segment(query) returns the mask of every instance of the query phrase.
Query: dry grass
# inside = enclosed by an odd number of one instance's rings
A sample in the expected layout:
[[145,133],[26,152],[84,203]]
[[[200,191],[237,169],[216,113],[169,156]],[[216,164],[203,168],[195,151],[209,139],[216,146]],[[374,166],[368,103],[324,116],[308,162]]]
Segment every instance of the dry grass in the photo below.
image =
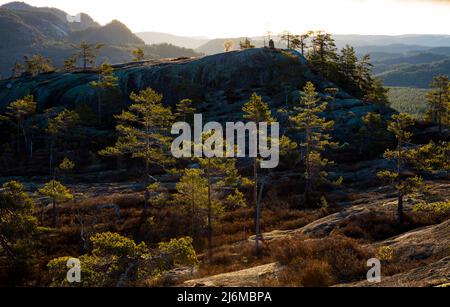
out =
[[[280,277],[279,281],[282,285],[299,286],[328,286],[335,282],[347,282],[361,279],[367,273],[366,261],[371,258],[368,250],[364,248],[355,240],[341,236],[333,236],[322,239],[309,239],[299,236],[293,238],[277,242],[271,246],[271,254],[275,260],[286,266],[286,268]],[[313,272],[317,273],[317,279],[312,278]]]

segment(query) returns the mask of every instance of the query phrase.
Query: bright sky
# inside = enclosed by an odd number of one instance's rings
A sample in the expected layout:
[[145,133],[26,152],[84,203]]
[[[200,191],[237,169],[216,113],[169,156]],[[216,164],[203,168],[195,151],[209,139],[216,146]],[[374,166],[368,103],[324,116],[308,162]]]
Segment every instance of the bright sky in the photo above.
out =
[[[227,37],[262,35],[268,29],[277,34],[286,29],[296,33],[312,29],[320,29],[337,34],[450,34],[450,0],[125,0],[24,0],[31,5],[56,7],[75,15],[80,12],[85,12],[103,25],[115,18],[126,24],[133,32],[154,31],[190,36]],[[10,1],[0,0],[0,5]]]

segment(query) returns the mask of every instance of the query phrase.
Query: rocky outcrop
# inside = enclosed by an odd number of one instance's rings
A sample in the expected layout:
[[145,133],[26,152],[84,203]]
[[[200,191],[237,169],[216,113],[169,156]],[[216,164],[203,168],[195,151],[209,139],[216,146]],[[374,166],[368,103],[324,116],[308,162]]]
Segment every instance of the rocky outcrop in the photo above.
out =
[[[198,111],[204,114],[207,120],[229,121],[241,119],[241,107],[249,98],[253,92],[259,93],[274,111],[290,102],[299,100],[299,91],[307,81],[313,81],[322,97],[325,88],[335,86],[312,72],[303,56],[298,53],[262,48],[257,48],[220,54],[200,58],[154,61],[116,66],[116,74],[119,79],[120,92],[112,92],[108,99],[110,106],[106,109],[118,112],[129,103],[129,96],[131,92],[150,87],[163,94],[165,104],[173,105],[183,98],[192,98]],[[56,73],[24,78],[0,81],[0,110],[4,109],[6,105],[28,93],[33,94],[36,98],[40,109],[58,106],[75,107],[81,103],[86,103],[96,110],[97,95],[89,83],[97,78],[95,71],[86,73]],[[376,112],[388,118],[394,111],[383,105],[370,103],[355,99],[343,91],[340,91],[334,104],[334,112],[328,111],[325,116],[336,121],[335,137],[339,140],[345,142],[352,140],[352,136],[362,123],[360,118],[369,112]]]
[[183,287],[261,287],[265,285],[265,282],[275,278],[277,273],[282,269],[277,263],[271,263],[265,265],[259,266],[244,270],[212,276],[200,279],[190,280],[183,283]]
[[440,255],[447,256],[450,252],[450,219],[441,224],[423,228],[409,232],[373,245],[374,248],[378,248],[382,246],[387,246],[392,248],[395,252],[395,256],[401,259],[405,259],[418,260],[427,259],[433,256]]
[[[265,241],[279,240],[298,235],[304,235],[316,238],[321,238],[329,235],[338,230],[341,224],[352,219],[356,219],[361,218],[370,214],[374,215],[378,214],[395,213],[397,202],[395,195],[390,196],[379,188],[367,189],[364,193],[356,194],[358,200],[340,203],[342,210],[336,213],[328,215],[309,224],[298,229],[286,230],[277,230],[270,232],[264,233],[263,237]],[[402,257],[415,257],[419,259],[421,254],[424,256],[438,253],[447,250],[450,245],[450,220],[440,225],[437,225],[412,231],[391,239],[375,244],[374,247],[385,246],[392,246],[396,251],[400,252]],[[449,183],[444,181],[442,182],[427,182],[429,189],[444,199],[448,199],[450,195]],[[406,200],[405,203],[405,211],[411,211],[415,201]],[[344,192],[348,194],[353,193],[351,189]],[[256,237],[253,236],[248,239],[253,242]]]
[[434,263],[411,270],[405,273],[398,274],[390,277],[383,277],[380,283],[370,283],[366,281],[348,284],[344,284],[336,285],[336,287],[431,287],[448,286],[450,282],[450,257],[446,257]]

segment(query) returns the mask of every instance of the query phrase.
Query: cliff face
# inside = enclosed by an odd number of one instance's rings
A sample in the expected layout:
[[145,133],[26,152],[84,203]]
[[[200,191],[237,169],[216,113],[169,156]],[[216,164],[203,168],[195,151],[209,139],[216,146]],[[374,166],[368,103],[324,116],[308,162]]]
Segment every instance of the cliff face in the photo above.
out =
[[[299,91],[307,81],[312,81],[323,97],[324,88],[336,86],[319,77],[310,70],[305,59],[297,53],[258,48],[221,54],[194,59],[183,59],[124,64],[115,66],[121,94],[117,91],[110,95],[111,106],[116,106],[118,112],[129,103],[128,97],[131,92],[150,87],[163,94],[165,104],[173,105],[183,98],[193,98],[196,107],[208,120],[229,121],[241,119],[241,107],[249,98],[252,92],[258,92],[274,111],[280,107],[297,100],[299,96]],[[33,94],[37,100],[39,108],[43,109],[58,106],[75,107],[81,103],[87,103],[95,110],[97,95],[88,83],[98,78],[95,72],[88,73],[58,73],[0,81],[0,110],[5,108],[9,103],[29,93]],[[376,112],[388,117],[394,112],[385,106],[364,102],[354,98],[340,90],[334,105],[334,112],[328,111],[325,116],[336,120],[336,135],[343,140],[348,139],[361,123],[360,118],[369,112]]]

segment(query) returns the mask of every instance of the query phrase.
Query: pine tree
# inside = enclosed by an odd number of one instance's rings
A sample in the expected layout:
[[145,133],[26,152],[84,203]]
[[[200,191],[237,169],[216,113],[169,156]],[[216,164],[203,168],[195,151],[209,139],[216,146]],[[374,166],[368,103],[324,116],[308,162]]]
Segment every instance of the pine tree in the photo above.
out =
[[240,43],[240,48],[241,50],[246,49],[251,49],[256,47],[252,44],[252,43],[250,39],[247,37],[242,41]]
[[411,158],[408,151],[404,148],[408,143],[412,137],[412,133],[408,131],[414,124],[414,119],[408,114],[401,113],[392,116],[392,120],[387,129],[396,136],[397,142],[397,146],[396,150],[387,150],[384,155],[385,159],[396,161],[396,170],[385,170],[378,173],[378,177],[389,182],[394,187],[397,192],[398,204],[397,210],[399,223],[403,223],[404,217],[403,199],[408,194],[417,191],[420,187],[422,183],[422,179],[418,176],[403,178],[403,174],[402,174],[404,166],[407,162],[408,158]]
[[143,49],[142,48],[138,48],[134,50],[133,49],[132,54],[133,58],[132,61],[136,62],[143,61],[145,58],[145,54]]
[[437,172],[444,172],[448,173],[450,170],[450,142],[436,142],[430,141],[430,143],[411,150],[412,152],[411,157],[415,157],[410,161],[417,169],[428,172],[432,173]]
[[236,159],[220,158],[212,157],[214,158],[200,158],[199,161],[200,167],[203,171],[206,177],[207,197],[207,225],[208,247],[208,256],[211,262],[213,258],[212,250],[213,248],[213,217],[224,211],[225,204],[236,206],[245,206],[245,202],[243,194],[239,190],[240,187],[248,184],[248,181],[244,179],[239,175],[235,165]]
[[37,231],[37,219],[33,216],[34,206],[33,200],[25,190],[23,185],[16,181],[11,181],[3,184],[0,190],[0,248],[0,255],[5,254],[6,258],[15,262],[20,261],[19,257],[25,253],[19,250],[23,247],[28,247],[33,244],[33,236]]
[[72,45],[72,47],[78,51],[74,56],[75,56],[78,61],[79,58],[82,62],[84,72],[85,70],[86,72],[87,68],[88,65],[95,66],[95,62],[99,51],[104,46],[101,44],[90,44],[86,42],[82,42],[78,45]]
[[195,243],[198,238],[198,228],[202,225],[198,225],[199,221],[202,221],[202,214],[208,207],[208,183],[205,177],[204,171],[200,169],[186,169],[183,176],[177,184],[176,186],[177,192],[174,197],[177,203],[186,205],[189,209],[191,217],[191,235]]
[[66,156],[56,169],[55,172],[54,176],[54,180],[56,180],[56,172],[61,173],[62,180],[63,182],[66,180],[64,180],[67,174],[68,173],[74,170],[75,166],[75,163],[68,158]]
[[359,89],[360,95],[363,99],[373,102],[380,103],[386,103],[389,101],[387,96],[388,90],[384,88],[381,79],[373,77],[372,72],[373,65],[371,63],[370,59],[370,55],[366,54],[358,62],[356,66],[355,77],[355,81],[356,85]]
[[234,45],[235,45],[233,40],[226,40],[224,43],[224,51],[227,52],[231,51],[234,47]]
[[363,98],[368,101],[378,103],[388,104],[389,99],[387,95],[389,91],[388,89],[384,88],[383,81],[379,78],[373,78],[368,92],[367,92]]
[[[231,148],[221,136],[215,134],[214,130],[203,133],[201,143],[193,143],[191,144],[194,149],[200,149],[204,153],[208,153],[211,149],[216,153],[222,153],[219,156],[215,155],[211,157],[205,154],[205,157],[193,159],[199,164],[199,170],[185,170],[185,174],[188,174],[194,177],[200,191],[204,191],[204,198],[195,197],[199,203],[207,202],[204,208],[206,216],[206,222],[208,245],[208,258],[211,262],[213,258],[213,220],[217,218],[227,208],[232,208],[246,206],[246,202],[243,194],[239,189],[251,185],[251,181],[239,175],[236,165],[236,159],[228,158],[226,156],[232,149],[237,153],[237,148]],[[197,176],[201,176],[205,180],[200,180]],[[212,148],[208,147],[213,144]]]
[[304,150],[305,172],[305,199],[306,203],[310,203],[311,195],[317,183],[325,180],[327,173],[323,170],[333,162],[323,158],[321,154],[327,147],[334,147],[338,144],[331,141],[331,136],[324,131],[332,130],[334,126],[334,121],[328,121],[320,116],[327,108],[327,103],[321,102],[313,84],[309,81],[304,88],[304,95],[301,97],[299,105],[294,107],[294,113],[290,118],[295,128],[305,133],[304,141],[300,145]]
[[292,48],[297,49],[299,48],[302,55],[305,56],[305,51],[308,47],[307,40],[309,39],[313,32],[309,32],[304,34],[298,35],[295,36],[292,42]]
[[[256,123],[258,132],[259,134],[260,123],[265,122],[269,124],[273,123],[275,121],[272,115],[268,104],[263,101],[261,96],[260,96],[255,93],[253,93],[249,101],[244,105],[243,109],[244,115],[244,119]],[[255,219],[256,251],[257,255],[259,255],[259,241],[261,237],[261,227],[260,223],[261,211],[261,206],[258,194],[260,182],[258,174],[258,170],[260,165],[261,157],[257,155],[253,162],[253,198],[255,209]]]
[[430,85],[431,89],[427,96],[428,109],[427,114],[428,118],[434,123],[439,125],[439,133],[442,134],[443,126],[448,124],[449,120],[450,104],[450,93],[449,89],[450,85],[450,81],[448,77],[443,75],[435,77]]
[[[145,188],[149,186],[150,180],[158,181],[150,175],[150,166],[158,166],[164,168],[169,164],[174,162],[173,158],[170,154],[171,150],[171,142],[170,129],[173,122],[173,116],[169,107],[165,107],[162,103],[163,97],[150,88],[141,91],[137,94],[133,92],[129,97],[133,102],[129,107],[127,111],[123,111],[121,115],[116,116],[118,123],[116,130],[120,134],[114,147],[109,147],[104,150],[100,151],[100,155],[113,156],[129,155],[133,159],[143,160],[144,168],[143,180]],[[142,221],[144,221],[148,210],[149,192],[146,188],[145,195],[144,209],[142,215]]]
[[23,64],[22,64],[17,60],[16,60],[14,65],[11,71],[11,78],[14,78],[19,77],[24,73],[25,69]]
[[192,105],[193,105],[193,103],[191,99],[182,99],[176,106],[176,110],[175,115],[176,119],[185,121],[186,122],[188,118],[194,114],[196,110]]
[[328,103],[328,105],[332,113],[333,117],[335,117],[335,103],[336,97],[339,92],[339,89],[337,88],[327,88],[326,87],[325,92],[327,95],[326,99]]
[[72,56],[64,60],[64,71],[70,72],[71,71],[74,69],[75,69],[77,60],[76,56]]
[[36,103],[32,95],[26,95],[26,96],[13,102],[7,106],[7,115],[16,121],[16,139],[17,153],[20,153],[20,135],[22,135],[24,140],[25,147],[29,152],[30,157],[32,157],[33,150],[32,145],[33,145],[32,136],[30,133],[32,116],[36,113]]
[[280,34],[280,38],[281,42],[285,41],[287,45],[287,49],[295,48],[294,47],[292,44],[295,38],[296,38],[295,35],[288,31],[284,31]]
[[75,127],[79,124],[80,118],[77,112],[65,109],[52,118],[49,118],[46,130],[49,136],[49,165],[50,175],[54,177],[54,171],[55,171],[53,163],[54,159],[54,151],[56,144],[57,146],[58,141],[62,141],[62,150],[66,153],[69,141],[71,136],[74,132]]
[[55,70],[51,60],[43,56],[38,54],[39,55],[33,55],[31,58],[27,56],[24,56],[24,68],[25,72],[30,74],[34,76],[44,73],[51,72]]
[[69,189],[59,182],[60,181],[52,180],[47,183],[40,189],[38,191],[39,194],[46,196],[50,198],[52,202],[52,227],[55,228],[57,221],[57,215],[56,208],[58,203],[68,201],[73,199],[73,195],[70,193]]
[[363,125],[359,130],[356,135],[358,142],[360,145],[358,150],[360,154],[376,154],[380,148],[386,148],[389,143],[389,134],[387,130],[387,123],[380,114],[370,112],[361,118]]
[[311,34],[311,49],[308,55],[308,59],[315,69],[321,72],[326,78],[332,79],[334,70],[336,69],[337,61],[338,61],[337,48],[334,40],[330,34],[322,31],[316,31]]
[[339,72],[346,78],[347,82],[351,82],[354,83],[356,78],[356,71],[358,59],[356,55],[356,52],[354,48],[348,45],[347,45],[341,50],[341,54],[339,55],[338,68]]
[[118,86],[117,82],[119,78],[115,76],[113,67],[109,63],[103,62],[100,67],[100,71],[98,81],[93,81],[89,84],[96,89],[98,98],[98,121],[101,126],[102,120],[102,105],[104,101],[104,96],[107,89],[113,88]]

